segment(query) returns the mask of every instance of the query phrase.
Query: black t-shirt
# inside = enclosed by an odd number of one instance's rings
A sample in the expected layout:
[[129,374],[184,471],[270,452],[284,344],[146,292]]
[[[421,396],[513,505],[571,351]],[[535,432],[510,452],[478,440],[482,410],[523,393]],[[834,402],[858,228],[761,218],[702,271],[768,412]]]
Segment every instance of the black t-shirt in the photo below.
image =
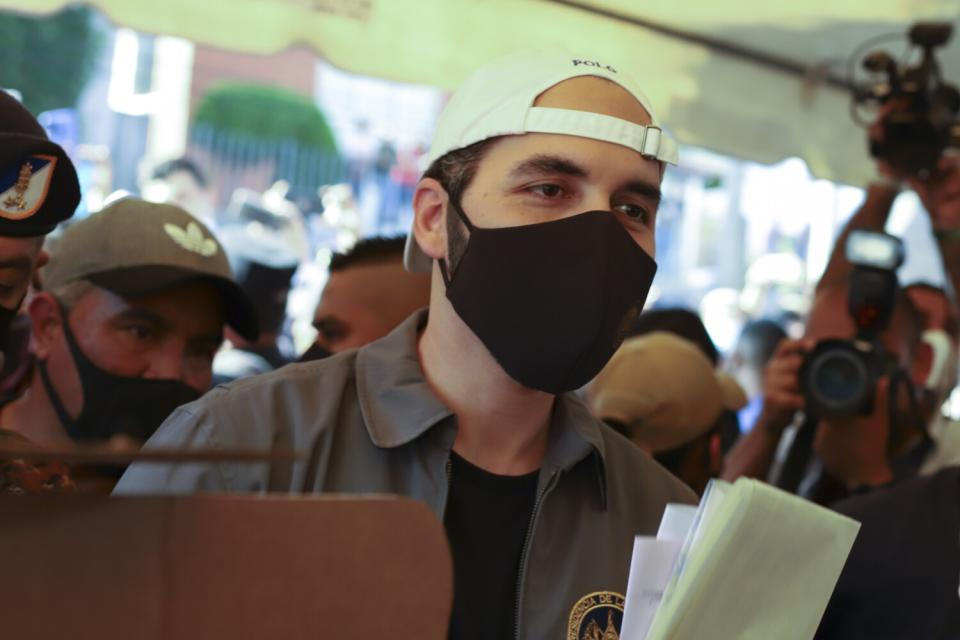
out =
[[519,563],[536,498],[538,472],[517,476],[503,476],[492,474],[471,464],[456,454],[451,452],[450,487],[445,516],[445,525],[452,551],[454,568],[454,605],[449,637],[454,640],[512,638],[514,631]]

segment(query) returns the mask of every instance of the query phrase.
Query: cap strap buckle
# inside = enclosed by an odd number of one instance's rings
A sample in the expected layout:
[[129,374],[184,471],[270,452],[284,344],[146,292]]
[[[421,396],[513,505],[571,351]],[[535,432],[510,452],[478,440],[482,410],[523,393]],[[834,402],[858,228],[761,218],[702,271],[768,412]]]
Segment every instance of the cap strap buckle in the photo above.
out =
[[644,128],[643,137],[640,146],[640,151],[641,155],[656,158],[658,158],[660,153],[660,145],[662,137],[662,130],[659,126],[651,125]]
[[674,164],[678,162],[677,145],[658,125],[646,126],[608,115],[578,110],[542,107],[530,107],[523,123],[523,131],[578,136],[614,143],[633,149],[645,157],[654,158],[659,161]]

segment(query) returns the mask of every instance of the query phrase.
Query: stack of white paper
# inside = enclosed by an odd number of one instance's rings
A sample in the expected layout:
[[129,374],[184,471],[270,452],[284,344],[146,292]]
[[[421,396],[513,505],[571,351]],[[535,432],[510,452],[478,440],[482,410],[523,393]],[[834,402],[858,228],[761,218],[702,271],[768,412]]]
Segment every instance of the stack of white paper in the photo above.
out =
[[620,634],[621,638],[645,638],[658,609],[664,592],[673,574],[675,564],[684,542],[696,519],[698,512],[696,507],[680,504],[670,504],[666,507],[656,538],[645,536],[636,536],[631,563],[624,616]]
[[[815,632],[860,526],[857,522],[757,481],[742,478],[733,485],[715,480],[707,490],[680,547],[675,536],[683,534],[683,525],[662,526],[657,538],[638,537],[629,580],[621,639],[626,640],[747,640],[751,639],[810,640]],[[677,513],[671,513],[669,519],[676,523]]]

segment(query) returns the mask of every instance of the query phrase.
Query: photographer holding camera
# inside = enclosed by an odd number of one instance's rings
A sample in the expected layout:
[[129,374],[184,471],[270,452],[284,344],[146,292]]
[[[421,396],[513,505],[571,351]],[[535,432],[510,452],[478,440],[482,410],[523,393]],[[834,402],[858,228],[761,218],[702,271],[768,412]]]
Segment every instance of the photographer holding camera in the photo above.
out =
[[764,373],[764,406],[755,428],[736,445],[725,461],[724,478],[742,475],[765,478],[860,521],[862,526],[817,633],[816,640],[893,638],[954,639],[960,636],[958,581],[960,566],[960,466],[947,445],[960,426],[940,419],[939,408],[956,381],[957,325],[956,300],[931,287],[898,288],[895,272],[903,258],[900,242],[883,232],[899,189],[908,186],[917,193],[928,214],[951,289],[960,292],[960,157],[954,152],[960,145],[960,93],[942,79],[932,50],[946,43],[952,31],[950,24],[916,24],[909,32],[910,43],[922,49],[922,61],[904,69],[886,52],[869,54],[863,66],[887,77],[856,98],[879,101],[881,107],[868,135],[880,176],[868,187],[865,201],[843,230],[816,290],[804,340],[783,342]]
[[[929,349],[921,340],[922,322],[906,294],[896,287],[887,290],[886,324],[873,327],[873,338],[846,341],[858,333],[857,322],[847,309],[857,298],[855,288],[845,283],[818,290],[803,340],[783,340],[763,374],[764,405],[755,427],[737,443],[726,459],[724,478],[733,479],[742,475],[761,478],[824,504],[865,489],[885,485],[900,476],[915,472],[928,448],[917,392],[929,369]],[[852,346],[859,344],[863,350],[858,357]],[[780,460],[773,460],[783,440]],[[819,387],[819,398],[810,398],[818,391],[803,387]]]
[[[943,81],[933,50],[948,41],[952,29],[947,24],[917,24],[908,33],[912,44],[922,49],[922,60],[914,67],[899,68],[893,57],[881,51],[868,55],[863,66],[885,78],[856,96],[857,102],[879,102],[879,115],[869,128],[870,151],[877,158],[878,178],[868,187],[864,203],[843,229],[817,290],[804,340],[783,342],[764,373],[764,407],[756,427],[728,455],[723,476],[730,479],[743,475],[770,479],[782,487],[825,503],[843,496],[846,492],[884,485],[915,472],[932,453],[931,428],[954,378],[950,373],[956,366],[956,347],[936,358],[932,342],[923,340],[924,318],[934,314],[920,312],[897,285],[894,273],[898,260],[886,265],[871,265],[869,251],[884,246],[883,233],[894,201],[904,184],[915,190],[928,213],[952,290],[960,291],[960,157],[953,152],[960,143],[960,92]],[[810,374],[812,353],[822,339],[852,339],[845,350],[842,344],[832,367],[821,370],[824,395],[856,391],[865,396],[839,412],[809,407],[814,379],[808,376],[805,393],[801,389],[802,367]],[[866,265],[850,260],[849,250],[856,248],[858,237]],[[947,384],[931,382],[929,373],[935,360],[937,373]],[[954,319],[957,310],[952,299],[947,305]],[[861,390],[849,387],[854,379],[861,379]],[[788,430],[800,410],[803,418]],[[923,392],[928,385],[938,390]],[[867,349],[857,358],[860,347]]]
[[[950,340],[927,340],[929,347],[946,344],[948,357],[932,358],[935,383],[927,382],[926,426],[937,443],[922,471],[941,469],[932,475],[909,479],[888,489],[854,497],[834,505],[834,509],[861,522],[862,527],[818,630],[817,640],[889,637],[894,638],[954,639],[960,636],[960,603],[957,596],[960,571],[960,469],[954,448],[960,425],[936,419],[940,403],[956,379],[956,306],[944,314],[931,307],[926,314],[927,328],[949,336]],[[888,89],[873,93],[886,99],[879,119],[871,129],[872,150],[879,159],[879,169],[886,178],[907,183],[917,193],[927,211],[953,293],[960,292],[960,160],[954,151],[960,144],[960,91],[943,82],[931,50],[946,43],[953,31],[949,24],[916,24],[910,31],[910,41],[925,51],[920,65],[900,71],[887,53],[869,55],[866,66],[880,69],[889,76]],[[876,184],[867,195],[874,223],[885,220],[896,191]],[[927,296],[929,302],[936,306],[936,296]]]
[[[827,472],[853,485],[874,487],[902,479],[894,472],[898,461],[903,476],[923,465],[923,472],[937,471],[932,475],[906,478],[892,486],[832,503],[831,507],[863,524],[817,632],[816,640],[894,638],[954,639],[960,636],[960,604],[957,591],[960,566],[960,469],[952,445],[960,425],[943,419],[938,411],[956,378],[956,309],[951,299],[947,310],[919,310],[924,319],[913,318],[926,333],[941,332],[954,344],[936,357],[935,340],[917,340],[915,329],[904,343],[914,343],[912,362],[916,391],[912,398],[897,397],[891,405],[899,410],[883,411],[891,392],[889,382],[882,379],[878,383],[873,414],[836,424],[823,420],[815,433],[814,448]],[[934,170],[924,175],[898,173],[894,166],[881,160],[878,165],[887,176],[904,178],[917,192],[929,214],[952,291],[960,291],[960,161],[949,153],[939,159]],[[895,193],[886,183],[870,187],[866,202],[848,226],[840,242],[852,237],[855,228],[883,228]],[[817,308],[830,303],[855,268],[840,251],[840,243],[817,290]],[[774,406],[787,388],[790,362],[783,358],[766,373]],[[919,298],[900,293],[905,309]],[[927,289],[930,304],[938,305],[937,292]],[[813,315],[807,332],[818,332]],[[886,334],[897,331],[896,318]],[[813,348],[809,342],[798,349]],[[786,396],[798,406],[796,397]]]

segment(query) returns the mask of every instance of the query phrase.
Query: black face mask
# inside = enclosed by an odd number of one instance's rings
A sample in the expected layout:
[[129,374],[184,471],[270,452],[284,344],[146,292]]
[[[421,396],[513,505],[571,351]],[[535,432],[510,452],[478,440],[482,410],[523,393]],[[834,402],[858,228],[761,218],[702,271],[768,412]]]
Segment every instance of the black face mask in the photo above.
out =
[[322,359],[330,356],[332,354],[317,343],[314,343],[301,355],[297,362],[307,362]]
[[0,306],[0,344],[5,344],[9,335],[11,326],[19,311],[20,303],[19,303],[13,308],[9,308]]
[[523,386],[555,394],[576,389],[593,379],[612,356],[643,307],[657,268],[653,259],[640,248],[611,211],[593,211],[550,222],[517,227],[486,229],[476,228],[452,201],[450,205],[470,231],[469,241],[452,277],[442,260],[440,264],[451,305],[509,375]]
[[62,326],[82,387],[83,403],[80,415],[75,419],[70,417],[50,380],[45,361],[38,362],[39,372],[47,394],[61,422],[71,438],[80,441],[105,440],[116,434],[125,434],[140,441],[146,441],[169,415],[178,407],[199,398],[201,393],[180,381],[172,379],[161,380],[119,376],[107,372],[98,367],[81,351],[69,326],[66,312],[61,306]]
[[3,369],[5,362],[5,351],[8,345],[9,340],[11,333],[11,327],[18,314],[19,308],[22,304],[22,300],[13,309],[0,306],[0,346],[4,351],[0,351],[0,370]]

